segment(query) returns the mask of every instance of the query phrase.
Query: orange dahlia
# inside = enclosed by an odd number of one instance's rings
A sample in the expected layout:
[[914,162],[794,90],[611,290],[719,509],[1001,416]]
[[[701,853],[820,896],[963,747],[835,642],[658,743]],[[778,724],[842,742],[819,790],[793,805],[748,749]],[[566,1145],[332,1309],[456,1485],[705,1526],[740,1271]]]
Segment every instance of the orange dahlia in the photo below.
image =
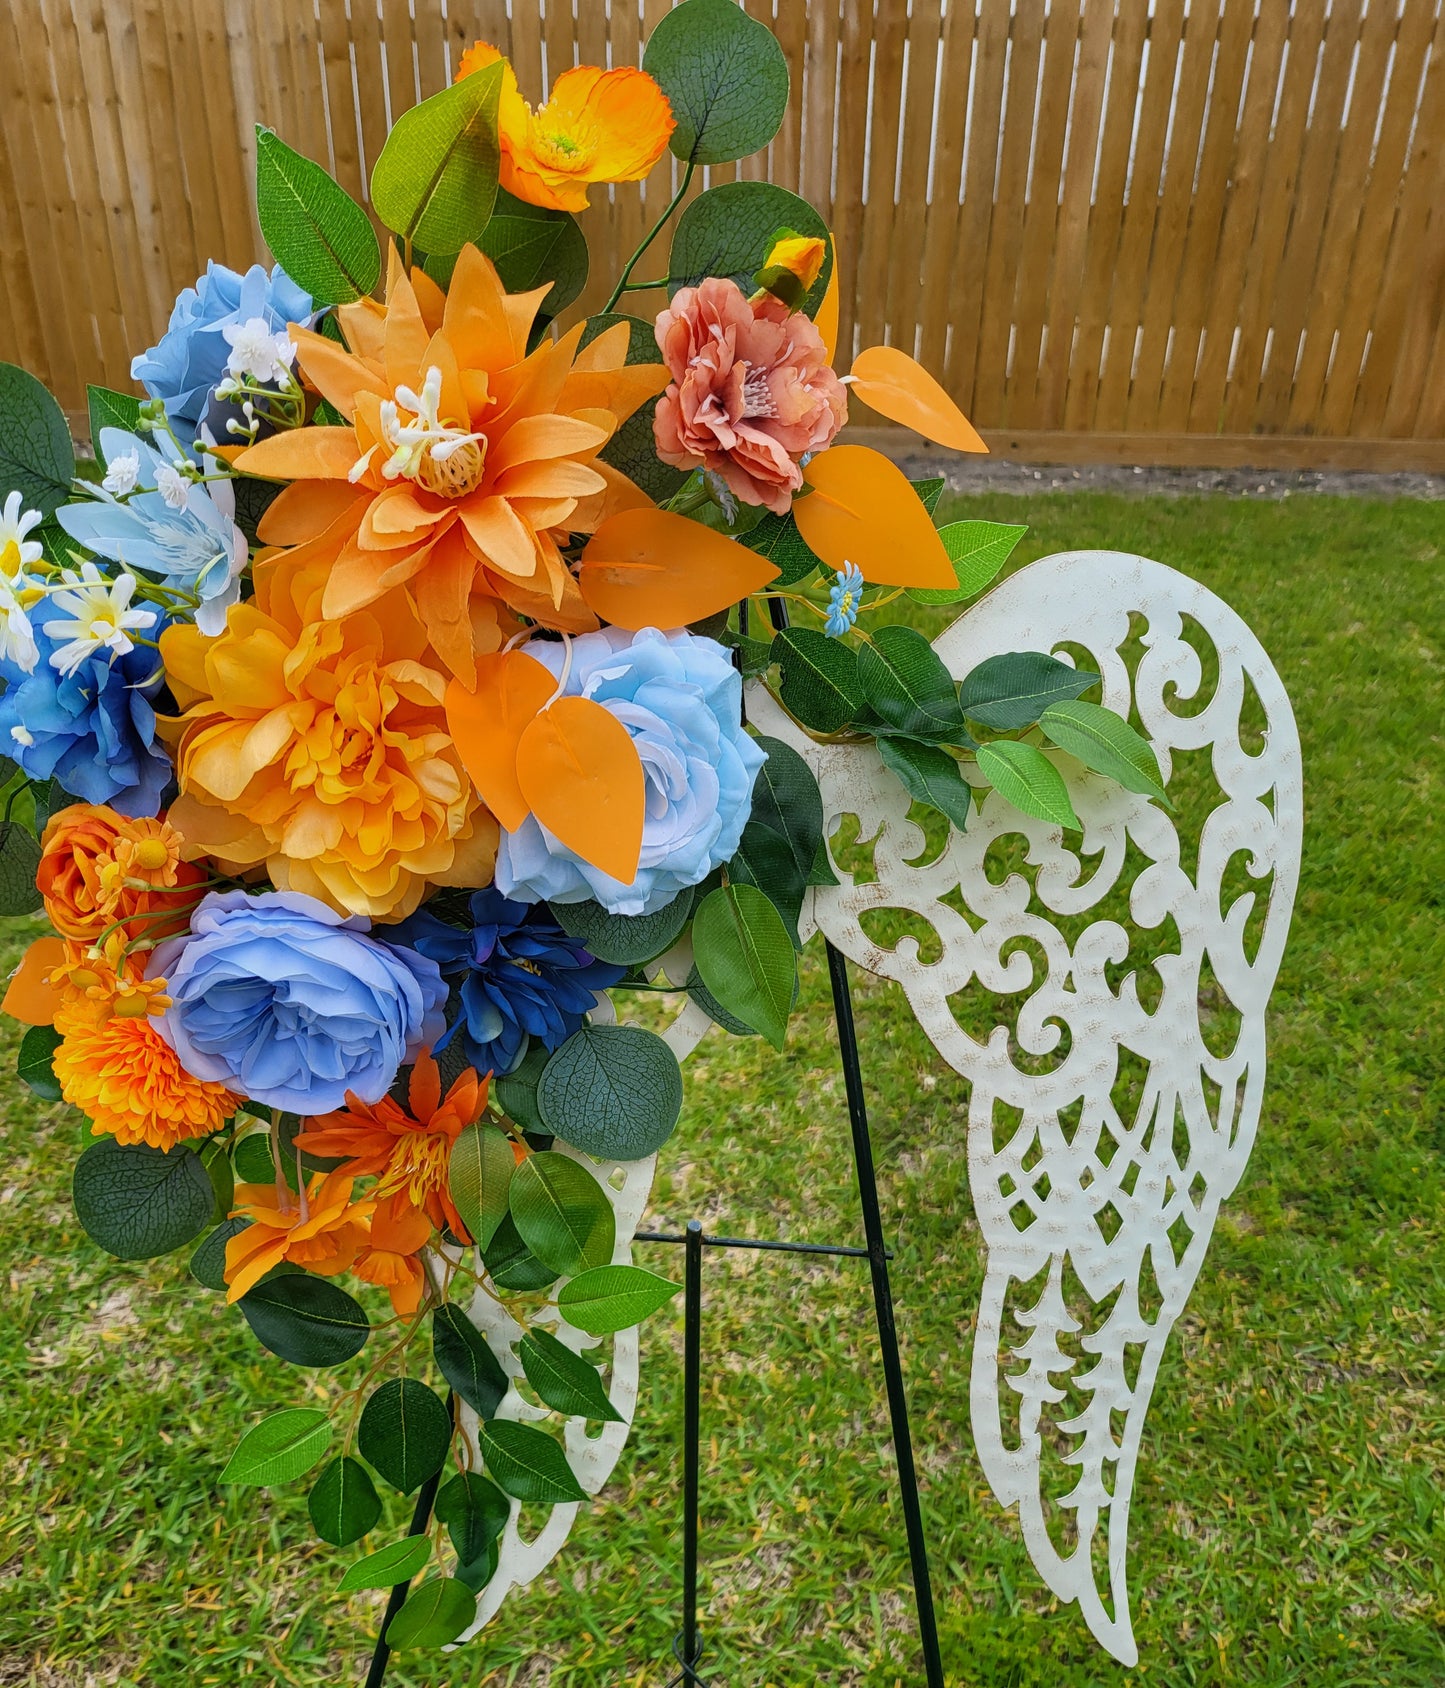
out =
[[666,383],[662,364],[626,365],[627,324],[617,324],[578,351],[582,327],[526,350],[545,288],[509,296],[489,259],[469,245],[459,257],[446,295],[419,269],[408,276],[393,255],[385,308],[363,299],[336,311],[349,350],[294,324],[290,330],[304,377],[346,418],[346,426],[316,426],[278,433],[244,450],[235,460],[240,471],[293,483],[272,504],[259,528],[262,539],[326,566],[319,611],[328,622],[354,616],[401,586],[411,595],[433,650],[468,690],[475,684],[474,657],[502,645],[498,602],[546,626],[584,632],[597,626],[561,549],[572,533],[591,534],[611,512],[648,504],[636,486],[597,458],[621,421]]
[[448,732],[443,702],[446,686],[408,596],[396,591],[339,621],[319,620],[326,566],[295,554],[256,566],[256,598],[230,608],[225,631],[210,639],[190,625],[172,625],[161,638],[168,679],[185,713],[160,725],[173,747],[182,794],[169,811],[184,832],[187,852],[210,857],[235,873],[264,865],[275,887],[306,893],[343,912],[394,921],[413,911],[431,885],[480,886],[490,882],[499,833],[492,815],[480,803]]
[[[587,209],[589,184],[639,180],[646,177],[665,151],[676,124],[666,95],[650,74],[635,68],[571,67],[555,79],[547,102],[534,112],[520,94],[514,71],[506,64],[499,110],[502,186],[518,198],[540,207],[574,212]],[[457,80],[496,63],[503,55],[491,44],[479,40],[462,55]]]
[[90,1117],[94,1135],[113,1135],[121,1144],[144,1144],[167,1151],[185,1140],[210,1135],[233,1113],[241,1100],[219,1083],[198,1079],[187,1072],[150,1018],[110,1016],[94,1027],[78,1027],[66,1033],[54,1055],[54,1070],[65,1099]]
[[374,1205],[370,1200],[351,1201],[353,1179],[338,1172],[312,1175],[302,1196],[281,1184],[238,1184],[232,1217],[249,1219],[250,1224],[227,1242],[224,1277],[228,1286],[227,1301],[232,1303],[247,1293],[273,1267],[287,1261],[317,1275],[334,1276],[349,1270],[367,1240],[369,1219]]

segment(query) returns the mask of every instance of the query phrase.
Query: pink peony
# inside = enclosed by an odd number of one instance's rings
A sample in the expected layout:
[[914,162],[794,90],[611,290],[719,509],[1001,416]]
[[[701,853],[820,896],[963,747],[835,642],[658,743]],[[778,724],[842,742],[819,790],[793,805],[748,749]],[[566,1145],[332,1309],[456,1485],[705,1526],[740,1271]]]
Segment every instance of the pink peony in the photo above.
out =
[[717,473],[737,498],[784,516],[804,478],[797,458],[827,447],[847,418],[847,394],[831,367],[819,332],[810,319],[767,294],[751,303],[732,279],[708,278],[695,288],[682,288],[656,319],[656,337],[673,380],[657,404],[654,427],[658,455],[665,462],[690,471],[700,465]]

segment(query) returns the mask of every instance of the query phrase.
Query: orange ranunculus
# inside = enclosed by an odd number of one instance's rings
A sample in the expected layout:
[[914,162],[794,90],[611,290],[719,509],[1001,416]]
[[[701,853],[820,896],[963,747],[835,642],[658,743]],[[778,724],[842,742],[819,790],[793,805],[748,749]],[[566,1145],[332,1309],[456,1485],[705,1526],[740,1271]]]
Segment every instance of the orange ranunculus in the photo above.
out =
[[321,1276],[335,1276],[348,1270],[367,1242],[370,1217],[375,1204],[370,1200],[351,1202],[353,1179],[339,1172],[311,1176],[304,1198],[281,1184],[238,1184],[232,1217],[248,1219],[251,1223],[227,1242],[224,1274],[229,1303],[244,1296],[272,1267],[287,1261]]
[[[448,1170],[451,1151],[461,1131],[481,1117],[487,1098],[487,1080],[468,1067],[442,1097],[439,1070],[429,1051],[423,1051],[412,1068],[408,1093],[409,1112],[389,1096],[370,1106],[348,1091],[346,1110],[315,1117],[295,1139],[299,1147],[312,1154],[343,1160],[347,1174],[377,1178],[373,1192],[379,1219],[385,1218],[394,1235],[388,1244],[374,1234],[373,1245],[396,1253],[395,1237],[410,1233],[408,1215],[419,1215],[429,1228],[446,1226],[460,1239],[468,1235],[449,1193]],[[427,1238],[419,1234],[413,1247],[399,1252],[413,1253]]]
[[144,1144],[165,1151],[188,1139],[206,1136],[216,1131],[235,1110],[241,1100],[219,1083],[197,1078],[188,1073],[152,1021],[143,1014],[138,1017],[110,1016],[98,1025],[69,1030],[54,1054],[54,1070],[65,1099],[90,1117],[94,1135],[113,1135],[121,1144]]
[[448,732],[443,703],[447,681],[436,665],[410,599],[400,590],[338,621],[318,620],[326,564],[305,561],[303,547],[279,560],[257,564],[255,600],[230,608],[225,631],[210,639],[188,624],[172,625],[161,638],[168,679],[185,713],[160,725],[172,745],[182,794],[171,808],[191,850],[241,872],[264,863],[276,888],[307,893],[344,912],[390,921],[409,915],[432,885],[481,886],[490,881],[499,834],[491,814],[481,806]]
[[[506,64],[500,102],[501,186],[518,198],[539,207],[575,212],[587,209],[589,184],[640,180],[646,176],[665,151],[675,123],[668,100],[655,80],[644,71],[625,67],[607,70],[591,66],[571,67],[554,80],[548,101],[534,113],[521,96],[510,63]],[[496,47],[479,40],[462,55],[457,80],[497,62],[502,56]]]
[[408,277],[393,253],[385,308],[365,299],[337,309],[349,350],[303,327],[290,328],[302,374],[345,416],[347,425],[283,431],[248,448],[235,460],[240,471],[293,482],[270,507],[259,530],[264,541],[325,568],[318,613],[329,621],[350,618],[405,585],[437,656],[469,689],[474,683],[474,656],[499,649],[511,624],[497,602],[551,627],[580,632],[596,627],[561,549],[572,533],[591,533],[614,510],[647,504],[641,491],[596,456],[624,418],[663,387],[667,371],[657,364],[625,366],[628,328],[618,323],[578,351],[581,324],[557,342],[545,339],[528,355],[528,337],[546,289],[508,296],[489,258],[470,245],[461,252],[446,296],[421,270]]
[[45,829],[37,882],[49,919],[62,936],[77,941],[92,940],[118,920],[125,919],[127,938],[160,938],[184,930],[190,910],[203,894],[198,884],[206,874],[181,858],[181,837],[165,818],[131,820],[104,805],[75,804],[55,813]]

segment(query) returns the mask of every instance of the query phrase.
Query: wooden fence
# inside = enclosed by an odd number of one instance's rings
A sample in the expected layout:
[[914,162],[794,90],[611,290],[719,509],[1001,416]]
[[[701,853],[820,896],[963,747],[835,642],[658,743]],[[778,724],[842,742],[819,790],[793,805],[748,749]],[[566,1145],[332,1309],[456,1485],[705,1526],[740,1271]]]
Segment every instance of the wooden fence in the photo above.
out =
[[[774,27],[794,71],[788,115],[767,156],[737,168],[795,188],[831,217],[841,252],[843,345],[892,340],[935,369],[998,450],[1041,459],[1445,469],[1445,23],[1440,0],[745,0]],[[391,118],[447,81],[464,45],[482,35],[506,49],[529,98],[573,62],[632,64],[668,0],[0,0],[0,355],[40,374],[81,417],[87,380],[124,387],[131,356],[157,338],[176,292],[214,257],[240,268],[263,252],[250,204],[255,121],[329,166],[359,199]],[[593,304],[673,187],[668,160],[642,185],[615,188],[586,215],[595,275],[582,304]]]

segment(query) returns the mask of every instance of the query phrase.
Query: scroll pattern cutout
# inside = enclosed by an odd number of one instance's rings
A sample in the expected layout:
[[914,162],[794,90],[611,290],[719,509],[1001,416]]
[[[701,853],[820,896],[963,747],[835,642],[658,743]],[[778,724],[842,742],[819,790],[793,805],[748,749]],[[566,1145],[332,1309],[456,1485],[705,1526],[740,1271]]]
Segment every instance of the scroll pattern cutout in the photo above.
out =
[[[1128,1514],[1144,1418],[1166,1341],[1198,1276],[1221,1203],[1238,1185],[1255,1137],[1265,1073],[1265,1011],[1282,956],[1300,864],[1302,795],[1299,741],[1287,696],[1267,656],[1240,617],[1205,587],[1154,561],[1117,553],[1076,551],[1024,568],[948,628],[935,647],[955,677],[1001,651],[1086,649],[1103,680],[1104,704],[1133,718],[1152,741],[1167,779],[1184,752],[1210,752],[1209,790],[1177,817],[1057,756],[1085,832],[1080,836],[1021,816],[993,793],[931,859],[905,794],[871,745],[816,745],[756,686],[748,699],[753,720],[809,757],[821,784],[830,838],[847,815],[872,844],[872,878],[838,869],[840,884],[815,891],[811,920],[858,965],[899,982],[930,1040],[969,1085],[968,1150],[971,1192],[988,1255],[972,1363],[971,1410],[979,1457],[1000,1504],[1015,1505],[1036,1568],[1059,1599],[1078,1601],[1091,1632],[1121,1662],[1136,1662],[1126,1571]],[[887,948],[864,929],[870,911],[909,911],[937,935],[927,961],[913,935]],[[1241,740],[1250,687],[1266,722],[1263,750],[1252,754]],[[1219,673],[1211,693],[1185,618],[1212,642]],[[988,865],[1011,844],[1033,872],[991,879]],[[1238,1023],[1224,1052],[1200,996]],[[1198,823],[1197,862],[1187,866],[1175,818]],[[1172,916],[1178,951],[1157,953]],[[1133,674],[1125,655],[1143,645]]]

